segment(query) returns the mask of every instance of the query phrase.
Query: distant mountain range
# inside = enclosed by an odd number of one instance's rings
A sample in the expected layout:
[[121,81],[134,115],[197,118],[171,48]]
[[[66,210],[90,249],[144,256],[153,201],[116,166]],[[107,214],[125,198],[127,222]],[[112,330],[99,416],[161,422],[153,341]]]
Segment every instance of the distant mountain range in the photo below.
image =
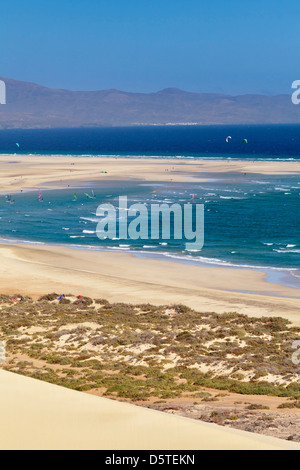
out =
[[250,94],[238,96],[219,94],[186,92],[175,88],[170,88],[154,93],[129,93],[112,89],[100,91],[72,91],[60,89],[51,89],[36,84],[0,77],[6,84],[7,105],[0,105],[0,129],[19,128],[41,128],[123,126],[145,125],[216,124],[233,124],[300,123],[300,107],[292,104],[290,95],[267,96]]

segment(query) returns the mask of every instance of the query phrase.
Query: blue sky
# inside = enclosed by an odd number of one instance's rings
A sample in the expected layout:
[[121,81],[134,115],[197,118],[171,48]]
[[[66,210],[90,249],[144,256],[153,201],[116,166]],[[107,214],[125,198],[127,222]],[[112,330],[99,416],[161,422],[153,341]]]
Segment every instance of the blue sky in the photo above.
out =
[[39,83],[49,87],[88,90],[115,88],[127,91],[150,92],[169,87],[176,87],[190,91],[238,94],[243,93],[290,93],[291,82],[300,78],[300,62],[298,57],[300,22],[300,0],[281,1],[277,0],[159,0],[25,0],[1,0],[0,9],[0,75],[11,78]]

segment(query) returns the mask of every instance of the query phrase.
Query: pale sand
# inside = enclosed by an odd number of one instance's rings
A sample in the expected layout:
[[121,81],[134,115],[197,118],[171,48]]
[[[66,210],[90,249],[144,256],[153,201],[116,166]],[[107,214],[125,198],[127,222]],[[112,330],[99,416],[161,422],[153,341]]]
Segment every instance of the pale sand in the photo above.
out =
[[139,179],[148,181],[199,182],[213,177],[212,172],[216,175],[223,173],[246,173],[271,174],[298,174],[300,170],[300,162],[266,162],[260,161],[256,162],[235,160],[234,161],[202,160],[197,161],[191,160],[182,161],[177,160],[117,158],[100,158],[53,156],[36,157],[30,156],[13,156],[0,156],[0,184],[1,192],[10,192],[28,189],[36,189],[41,183],[46,183],[45,187],[56,187],[64,183],[76,186],[76,182],[81,184],[85,181],[118,180]]
[[[55,291],[59,294],[83,295],[95,298],[105,298],[112,302],[149,303],[157,305],[178,303],[187,305],[200,311],[221,313],[235,311],[253,316],[284,316],[295,324],[300,326],[300,316],[299,312],[300,300],[292,297],[298,294],[297,290],[277,284],[266,282],[264,273],[251,270],[193,266],[167,261],[161,261],[136,257],[132,254],[124,253],[93,251],[51,246],[0,245],[0,292],[10,294],[19,293],[29,295],[35,298],[43,294]],[[267,295],[239,293],[244,290],[255,291],[264,291]],[[274,297],[279,294],[286,297]]]
[[114,450],[117,456],[117,450],[213,450],[217,449],[236,450],[300,450],[300,444],[241,431],[223,428],[216,425],[167,414],[75,391],[0,370],[0,399],[1,405],[0,438],[0,449],[11,450],[26,450],[55,449],[86,450],[95,449]]

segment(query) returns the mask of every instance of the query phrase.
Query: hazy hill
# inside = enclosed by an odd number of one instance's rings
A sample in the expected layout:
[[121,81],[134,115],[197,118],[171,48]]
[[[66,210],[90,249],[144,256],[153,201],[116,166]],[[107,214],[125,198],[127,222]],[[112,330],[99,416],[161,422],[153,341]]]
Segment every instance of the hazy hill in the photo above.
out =
[[0,77],[6,83],[7,91],[7,105],[0,105],[0,128],[36,128],[116,126],[190,123],[195,124],[247,124],[270,123],[300,123],[300,107],[292,104],[290,95],[267,96],[259,95],[247,95],[235,96],[216,94],[186,92],[178,89],[170,88],[154,93],[129,93],[112,89],[100,91],[72,91],[48,88],[35,84]]

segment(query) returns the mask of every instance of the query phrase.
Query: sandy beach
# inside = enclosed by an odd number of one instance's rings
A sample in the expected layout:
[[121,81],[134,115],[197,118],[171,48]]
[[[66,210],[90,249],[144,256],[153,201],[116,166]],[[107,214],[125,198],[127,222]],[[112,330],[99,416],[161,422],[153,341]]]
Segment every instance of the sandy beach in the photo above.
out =
[[23,190],[36,189],[42,184],[44,188],[66,187],[68,184],[72,187],[81,186],[85,182],[107,180],[125,180],[132,179],[162,182],[186,182],[205,181],[222,173],[233,174],[237,173],[242,174],[264,174],[268,175],[289,174],[299,174],[300,162],[248,161],[234,160],[230,161],[218,160],[191,160],[185,161],[173,159],[145,159],[102,157],[104,158],[56,156],[27,156],[13,155],[8,156],[2,155],[0,159],[0,165],[1,173],[0,178],[1,192],[4,193]]
[[[221,313],[235,311],[253,316],[282,316],[300,326],[299,306],[300,300],[296,298],[297,290],[278,284],[268,283],[263,272],[251,270],[192,266],[169,261],[162,261],[137,257],[131,254],[110,252],[81,250],[63,247],[1,244],[0,249],[1,260],[0,273],[1,292],[12,295],[18,291],[24,295],[29,295],[36,299],[43,294],[54,291],[61,293],[105,298],[113,302],[143,303],[147,302],[157,305],[178,303],[187,305],[197,310]],[[265,295],[244,292],[257,292],[264,291]]]
[[[254,317],[271,316],[288,318],[295,326],[300,326],[298,289],[267,281],[267,273],[258,270],[196,266],[169,261],[141,257],[133,254],[95,250],[95,251],[47,245],[1,243],[0,248],[0,293],[11,295],[18,293],[38,299],[43,294],[53,292],[107,299],[111,302],[123,302],[135,304],[148,303],[155,305],[184,304],[199,311],[221,313],[236,312]],[[297,444],[221,428],[217,426],[140,408],[68,390],[1,371],[1,400],[6,404],[1,426],[1,448],[22,448],[55,448],[150,449],[192,449],[251,448],[262,449],[299,448]],[[271,174],[295,174],[300,170],[299,163],[287,162],[192,161],[119,159],[109,158],[98,159],[93,158],[8,156],[0,156],[0,180],[2,193],[21,191],[42,188],[61,188],[83,186],[92,181],[137,179],[146,181],[177,182],[203,181],[223,173],[230,175],[248,173]],[[7,431],[11,427],[12,440]],[[47,430],[41,422],[47,422]],[[36,431],[43,428],[42,434]]]

